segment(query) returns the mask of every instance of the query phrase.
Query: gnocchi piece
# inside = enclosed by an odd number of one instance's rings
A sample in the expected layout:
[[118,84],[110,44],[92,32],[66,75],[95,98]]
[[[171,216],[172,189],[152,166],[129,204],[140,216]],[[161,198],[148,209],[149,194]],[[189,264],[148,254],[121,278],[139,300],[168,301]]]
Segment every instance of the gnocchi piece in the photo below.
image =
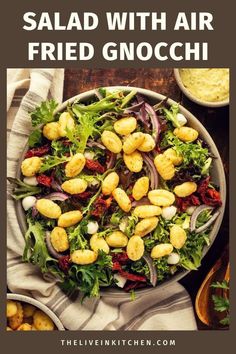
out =
[[95,262],[98,256],[98,253],[91,250],[86,249],[84,250],[78,250],[74,251],[71,255],[71,261],[76,264],[81,265],[91,264]]
[[131,208],[131,202],[128,196],[124,190],[120,188],[116,188],[112,193],[112,195],[118,204],[121,209],[126,212],[129,212]]
[[173,193],[163,189],[155,189],[157,190],[153,190],[148,193],[148,198],[153,205],[162,206],[164,207],[169,206],[173,204],[175,200],[175,196]]
[[123,150],[126,155],[132,154],[144,141],[145,137],[143,133],[141,132],[137,132],[128,136],[124,142],[123,146]]
[[162,210],[159,206],[151,205],[141,205],[136,207],[133,212],[134,215],[140,218],[148,218],[156,216],[161,215],[162,211]]
[[69,249],[69,243],[68,236],[64,228],[60,227],[54,227],[50,235],[50,240],[53,247],[57,252],[63,252]]
[[173,132],[175,136],[176,136],[182,141],[187,142],[191,142],[195,141],[198,137],[198,131],[192,128],[183,126],[179,128],[175,128]]
[[79,153],[76,153],[66,165],[65,167],[65,171],[66,177],[71,177],[69,178],[75,177],[82,171],[85,165],[86,161],[86,160],[83,154]]
[[45,124],[43,128],[43,134],[47,139],[52,141],[53,140],[57,140],[61,137],[60,132],[60,126],[58,122],[52,122]]
[[28,318],[33,316],[33,315],[36,310],[35,306],[34,306],[30,304],[23,304],[23,314],[24,318]]
[[161,243],[163,244],[159,244],[153,247],[151,253],[151,257],[155,259],[163,257],[168,255],[173,251],[173,247],[172,244],[166,243]]
[[60,217],[61,213],[61,208],[54,202],[48,199],[43,198],[36,201],[36,208],[39,212],[39,213],[48,218],[53,219],[57,219]]
[[137,121],[135,117],[126,117],[121,119],[120,119],[114,123],[114,129],[118,134],[123,135],[125,136],[130,134],[131,133],[136,129],[137,125]]
[[11,317],[15,315],[16,315],[17,311],[18,311],[17,304],[15,301],[11,300],[7,300],[7,308],[6,306],[7,317]]
[[21,171],[23,175],[27,177],[31,177],[35,176],[36,173],[38,173],[41,167],[42,163],[41,159],[39,157],[33,156],[35,157],[32,157],[24,159],[21,165]]
[[101,250],[108,254],[110,250],[109,246],[106,241],[103,237],[100,237],[97,233],[93,235],[92,235],[90,239],[90,246],[93,251],[96,252],[99,250]]
[[170,230],[170,241],[174,248],[175,247],[177,249],[181,249],[184,245],[187,239],[187,237],[186,233],[184,229],[178,225],[173,225]]
[[128,155],[127,154],[123,154],[123,157],[125,164],[130,171],[132,172],[136,172],[136,173],[141,171],[143,166],[143,160],[142,156],[138,151],[134,151],[134,152]]
[[78,223],[82,218],[83,217],[81,212],[78,210],[73,210],[75,211],[71,211],[61,214],[61,215],[58,220],[58,226],[61,227],[69,227],[74,225]]
[[139,178],[135,183],[133,187],[132,194],[133,198],[137,201],[141,199],[142,198],[147,195],[149,188],[149,178],[145,176],[140,178]]
[[149,217],[151,218],[146,218],[142,220],[136,225],[135,229],[134,234],[138,236],[143,237],[145,236],[156,228],[158,224],[158,220],[159,221],[157,217]]
[[112,172],[108,174],[102,182],[102,193],[105,195],[110,195],[117,187],[119,183],[119,176],[116,172]]
[[183,159],[183,157],[176,152],[173,148],[170,148],[166,150],[165,151],[163,154],[165,156],[172,162],[174,166],[178,166],[182,163]]
[[87,188],[88,184],[84,179],[79,178],[75,178],[64,182],[61,186],[62,189],[66,192],[73,195],[74,194],[79,194],[84,192]]
[[119,231],[114,231],[106,237],[106,241],[107,243],[110,247],[121,248],[126,246],[128,242],[128,238],[123,232]]
[[17,329],[17,331],[31,331],[32,330],[32,326],[28,323],[22,323]]
[[104,146],[110,151],[117,154],[121,152],[122,148],[122,143],[119,137],[114,133],[110,131],[108,131],[104,130],[101,136],[101,140]]
[[34,313],[33,320],[33,324],[36,328],[37,330],[42,331],[49,331],[54,330],[54,324],[50,317],[46,314],[40,310],[38,310]]
[[13,331],[8,325],[6,328],[6,331]]
[[59,133],[61,137],[65,137],[67,134],[66,128],[67,129],[71,131],[74,129],[75,124],[74,120],[71,116],[69,112],[64,112],[60,115],[59,120]]
[[155,147],[156,143],[155,145],[155,140],[153,138],[150,134],[143,134],[144,136],[144,140],[142,144],[138,147],[138,150],[144,152],[148,152],[152,151]]
[[197,188],[197,184],[194,182],[185,182],[180,185],[177,185],[174,189],[174,193],[179,197],[185,197],[189,196],[193,193],[196,192]]
[[14,330],[20,326],[22,324],[23,320],[23,310],[22,306],[20,302],[16,301],[17,310],[16,314],[10,317],[9,317],[8,321],[10,328]]
[[160,154],[156,156],[154,160],[155,168],[156,166],[157,171],[164,180],[169,180],[173,178],[175,173],[175,170],[174,165],[169,158],[167,158],[164,154]]
[[126,250],[129,259],[131,259],[132,261],[136,261],[140,259],[141,259],[144,253],[144,243],[143,239],[139,236],[135,235],[136,236],[133,236],[129,239]]

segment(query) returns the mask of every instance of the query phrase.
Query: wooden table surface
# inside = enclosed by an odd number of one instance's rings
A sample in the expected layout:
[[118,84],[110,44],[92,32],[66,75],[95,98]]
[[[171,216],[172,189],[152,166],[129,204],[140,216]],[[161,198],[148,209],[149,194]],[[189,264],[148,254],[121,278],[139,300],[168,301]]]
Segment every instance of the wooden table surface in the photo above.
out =
[[[228,182],[229,161],[229,106],[225,107],[213,109],[197,105],[184,96],[177,85],[173,73],[173,69],[163,69],[152,68],[148,69],[65,69],[64,100],[69,98],[75,95],[97,87],[106,86],[129,85],[149,89],[167,96],[179,102],[199,119],[211,135],[217,146],[223,162],[225,170],[227,182]],[[228,243],[229,235],[229,214],[227,205],[222,225],[213,246],[203,260],[201,266],[198,271],[193,271],[183,279],[181,281],[188,291],[194,304],[197,291],[209,270],[220,256]],[[197,319],[199,329],[209,329]]]

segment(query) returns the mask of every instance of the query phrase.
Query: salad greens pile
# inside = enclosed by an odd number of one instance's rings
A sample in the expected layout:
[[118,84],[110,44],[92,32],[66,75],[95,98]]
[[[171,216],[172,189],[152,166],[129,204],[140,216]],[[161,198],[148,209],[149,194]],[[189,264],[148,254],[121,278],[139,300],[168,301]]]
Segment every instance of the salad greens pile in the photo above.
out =
[[[21,201],[25,210],[28,229],[25,235],[25,248],[22,260],[37,265],[43,273],[53,273],[64,292],[70,293],[78,289],[86,296],[99,296],[99,289],[105,287],[122,287],[135,298],[134,289],[158,285],[183,269],[196,270],[201,264],[203,248],[210,243],[209,237],[216,208],[221,205],[220,192],[211,184],[210,175],[213,158],[208,147],[199,137],[192,141],[184,141],[175,133],[175,129],[184,126],[178,119],[179,105],[175,104],[169,107],[166,100],[152,107],[146,97],[142,97],[134,90],[119,90],[111,92],[101,87],[90,101],[84,102],[76,101],[68,106],[64,112],[54,114],[58,104],[52,100],[44,102],[30,114],[33,130],[29,137],[28,149],[21,164],[30,167],[30,174],[22,167],[22,179],[7,178],[13,186],[12,197]],[[117,139],[123,146],[133,132],[151,139],[152,147],[139,151],[138,145],[135,151],[143,162],[139,171],[133,170],[126,161],[122,152],[116,153],[114,149]],[[169,204],[155,204],[155,213],[147,217],[137,214],[138,207],[152,205],[148,194],[149,190],[166,191],[174,196],[174,201]],[[182,161],[176,165],[168,158],[174,169],[174,176],[170,179],[164,179],[155,162],[155,157],[171,148]],[[143,177],[148,177],[148,189],[139,200],[134,197],[134,184]],[[83,159],[83,166],[73,178],[66,173],[66,168],[75,156]],[[135,126],[128,136],[117,132],[115,123],[131,119]],[[174,188],[185,182],[191,182],[196,186],[195,191],[185,196],[176,195]],[[180,247],[172,246],[170,235],[173,227],[178,226],[185,238]],[[156,227],[140,236],[137,232],[137,227],[142,220],[156,219]],[[104,194],[104,180],[113,173],[118,174],[118,183],[110,193]],[[130,211],[125,210],[113,192],[116,188],[123,190]],[[75,192],[64,187],[69,181],[73,185],[75,179],[86,186],[83,191]],[[167,245],[173,251],[155,256],[154,248]],[[111,133],[114,140],[109,144],[104,142],[104,133]],[[59,217],[52,217],[51,212],[55,206],[61,211]],[[41,200],[49,208],[42,211],[37,204]],[[32,174],[33,162],[38,163],[39,168]],[[45,126],[49,131],[52,123],[54,124],[51,135],[46,134]],[[65,118],[64,133],[61,133],[61,122]],[[108,240],[113,235],[118,235],[116,242]],[[131,243],[138,239],[139,245],[134,245],[132,250]],[[67,221],[65,225],[60,221],[63,215]],[[79,220],[72,219],[79,212]],[[117,242],[121,234],[123,242]],[[67,125],[67,120],[74,124]],[[96,246],[92,242],[96,238]]]

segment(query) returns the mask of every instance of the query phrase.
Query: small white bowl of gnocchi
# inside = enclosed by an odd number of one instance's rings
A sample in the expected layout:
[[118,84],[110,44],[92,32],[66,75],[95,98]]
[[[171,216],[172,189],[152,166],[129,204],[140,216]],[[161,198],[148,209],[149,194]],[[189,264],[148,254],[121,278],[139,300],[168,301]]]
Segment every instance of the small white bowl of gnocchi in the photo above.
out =
[[7,320],[7,324],[6,331],[45,331],[64,330],[64,327],[62,323],[59,319],[48,307],[37,300],[24,295],[18,294],[7,294],[6,312]]

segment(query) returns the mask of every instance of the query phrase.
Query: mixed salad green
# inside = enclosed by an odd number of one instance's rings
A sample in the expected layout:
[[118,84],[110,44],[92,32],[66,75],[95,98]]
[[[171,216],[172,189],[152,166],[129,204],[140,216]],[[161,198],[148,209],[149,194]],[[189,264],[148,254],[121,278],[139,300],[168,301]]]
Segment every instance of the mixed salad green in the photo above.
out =
[[169,107],[165,100],[154,106],[150,105],[147,98],[140,95],[134,90],[119,90],[111,92],[103,88],[95,91],[95,95],[90,101],[84,102],[76,101],[68,106],[64,112],[53,114],[58,104],[52,100],[44,102],[30,114],[33,130],[28,139],[28,148],[21,166],[22,175],[20,179],[8,178],[9,182],[13,185],[12,196],[17,200],[21,200],[26,216],[28,227],[25,237],[24,261],[34,263],[44,273],[48,272],[54,275],[62,289],[69,294],[78,288],[86,296],[98,296],[101,287],[119,287],[131,292],[132,296],[135,289],[150,286],[157,286],[162,282],[184,269],[195,270],[200,266],[204,246],[209,244],[209,234],[212,226],[219,214],[219,208],[222,203],[218,189],[211,180],[210,175],[213,157],[208,146],[201,139],[195,129],[189,127],[186,118],[180,113],[178,103]]

